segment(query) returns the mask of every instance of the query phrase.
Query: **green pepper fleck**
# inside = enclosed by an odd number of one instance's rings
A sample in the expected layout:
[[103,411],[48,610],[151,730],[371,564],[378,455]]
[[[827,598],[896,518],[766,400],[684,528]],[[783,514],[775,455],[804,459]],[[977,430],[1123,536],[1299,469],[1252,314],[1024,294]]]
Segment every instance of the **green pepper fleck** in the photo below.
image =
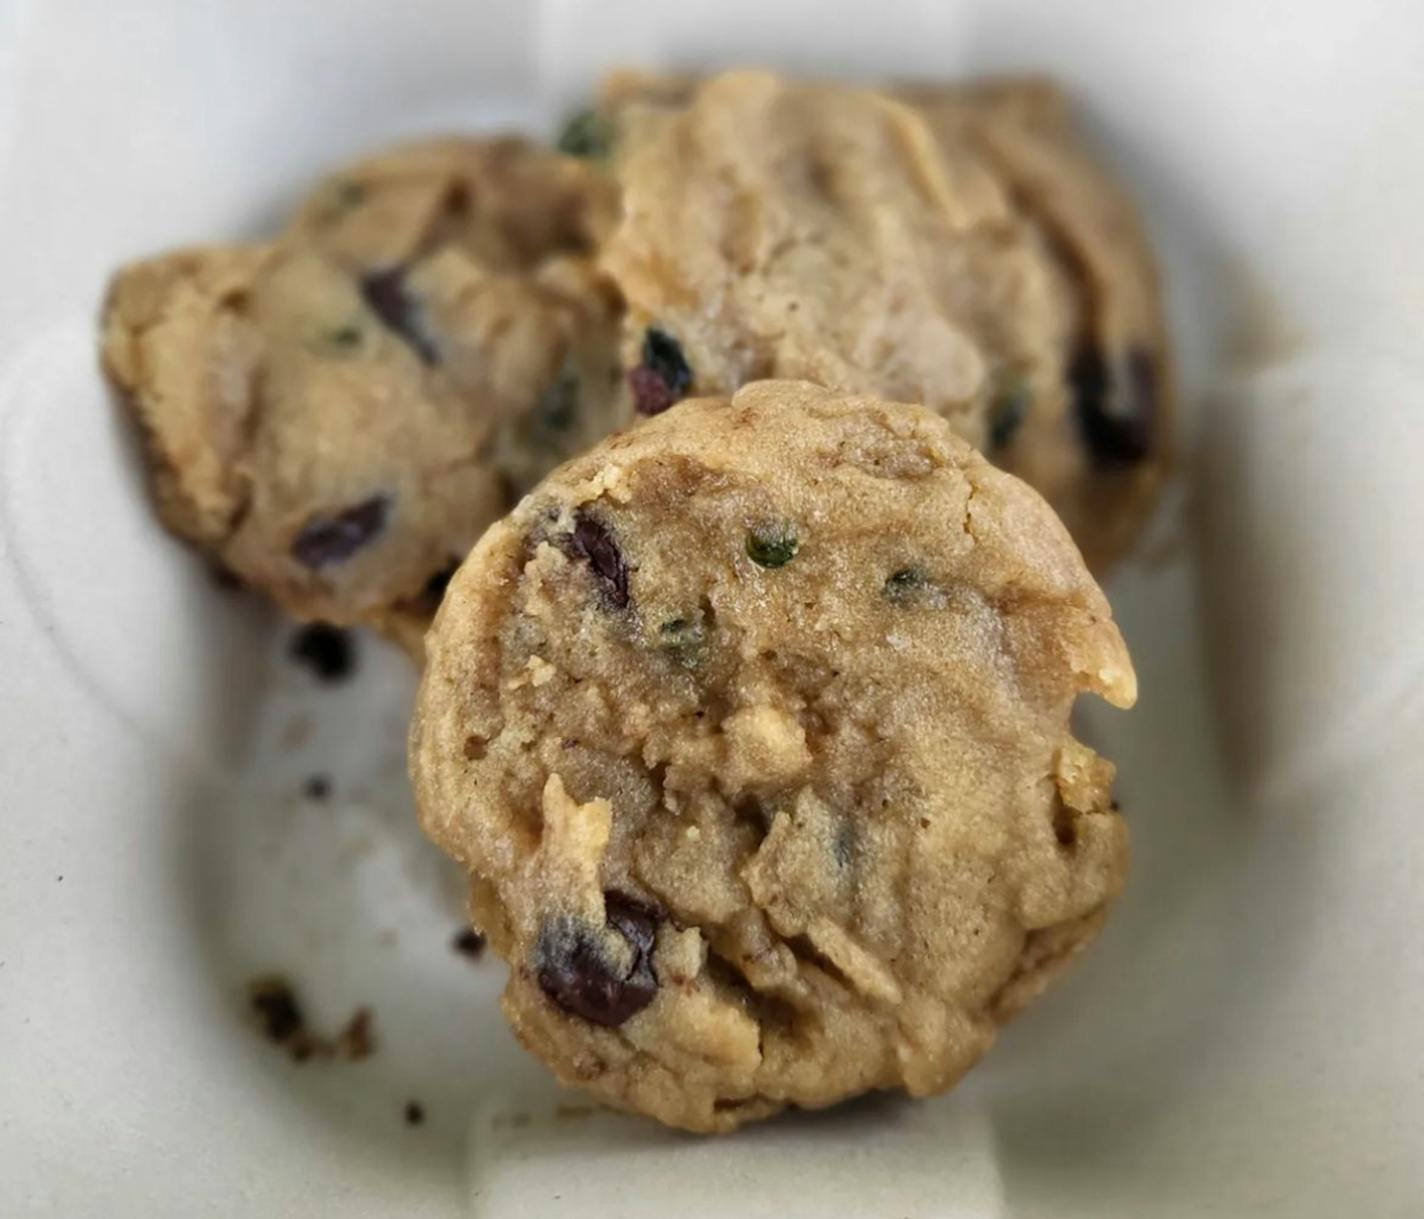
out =
[[912,566],[894,571],[884,582],[883,593],[889,600],[899,603],[909,600],[914,594],[928,584],[928,579],[922,571]]
[[574,114],[568,119],[556,140],[558,150],[571,156],[595,160],[605,158],[611,150],[612,132],[607,121],[593,109],[584,109]]
[[798,552],[800,543],[794,527],[788,524],[770,524],[755,527],[748,533],[745,546],[748,557],[759,566],[769,569],[780,568],[789,562]]
[[312,345],[323,354],[342,355],[352,354],[364,347],[365,333],[361,327],[354,323],[348,323],[320,333],[315,339]]
[[1028,384],[1021,377],[1013,377],[997,396],[991,408],[989,424],[991,449],[1000,450],[1010,442],[1026,418],[1030,406],[1031,398]]
[[538,418],[542,427],[552,431],[566,432],[574,421],[577,411],[579,392],[578,380],[573,374],[564,372],[543,392],[537,407]]
[[660,648],[679,664],[686,668],[695,668],[700,663],[706,642],[706,631],[702,622],[691,618],[677,617],[664,622],[659,626]]

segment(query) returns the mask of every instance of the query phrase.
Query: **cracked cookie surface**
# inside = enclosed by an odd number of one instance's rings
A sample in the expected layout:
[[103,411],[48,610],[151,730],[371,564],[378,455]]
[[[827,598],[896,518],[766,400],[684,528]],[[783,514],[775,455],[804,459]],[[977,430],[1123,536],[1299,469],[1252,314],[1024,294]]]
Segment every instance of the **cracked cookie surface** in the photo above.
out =
[[411,767],[423,826],[471,874],[471,916],[512,968],[502,1004],[520,1040],[564,1080],[615,1104],[694,1131],[724,1131],[789,1106],[816,1108],[880,1087],[924,1095],[947,1089],[990,1047],[999,1024],[1028,1002],[1095,932],[1126,874],[1126,830],[1111,801],[1112,766],[1070,736],[1069,711],[1082,691],[1127,707],[1136,696],[1133,669],[1106,602],[1058,519],[1028,486],[990,466],[933,413],[791,382],[759,382],[726,399],[689,400],[559,468],[486,535],[452,581],[433,628],[411,736]]
[[449,139],[406,145],[346,167],[316,187],[299,206],[285,231],[269,243],[185,250],[133,264],[114,277],[103,318],[103,361],[143,436],[152,487],[164,522],[299,617],[378,624],[415,648],[451,570],[489,522],[551,466],[608,431],[616,377],[616,306],[587,258],[615,206],[608,182],[579,162],[512,139]]
[[927,404],[995,462],[1032,482],[1063,517],[1093,570],[1104,570],[1129,547],[1155,499],[1166,465],[1171,409],[1171,380],[1154,268],[1131,203],[1084,147],[1058,91],[1040,81],[964,87],[892,87],[884,91],[735,71],[706,80],[615,73],[602,89],[603,119],[613,134],[612,163],[624,193],[623,219],[600,258],[628,301],[623,353],[633,412],[653,415],[685,395],[726,393],[762,377],[799,377],[845,391]]

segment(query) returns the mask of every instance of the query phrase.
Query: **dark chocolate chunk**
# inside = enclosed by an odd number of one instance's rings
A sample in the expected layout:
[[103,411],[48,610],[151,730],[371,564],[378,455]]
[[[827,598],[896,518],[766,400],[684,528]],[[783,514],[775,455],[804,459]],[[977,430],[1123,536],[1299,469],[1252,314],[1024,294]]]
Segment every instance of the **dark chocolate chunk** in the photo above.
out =
[[366,304],[385,326],[407,343],[427,365],[439,364],[439,355],[434,343],[421,323],[418,306],[405,287],[405,267],[395,267],[390,269],[368,273],[361,278],[360,290]]
[[685,396],[692,386],[693,374],[678,342],[671,336],[656,327],[649,327],[645,333],[640,364],[629,372],[629,382],[633,395],[635,409],[639,414],[652,415],[660,413]]
[[760,567],[771,569],[782,567],[798,553],[800,543],[794,527],[785,523],[772,523],[755,527],[747,535],[745,549],[749,558]]
[[377,495],[333,514],[311,518],[296,536],[291,545],[291,553],[298,562],[309,569],[317,570],[345,560],[377,536],[385,526],[389,511],[389,499],[383,495]]
[[355,665],[355,644],[352,635],[345,629],[325,623],[315,622],[304,625],[296,631],[289,647],[289,654],[293,660],[303,664],[322,682],[336,682],[349,676]]
[[1101,466],[1132,465],[1144,459],[1151,450],[1157,403],[1157,369],[1151,354],[1137,347],[1128,353],[1123,367],[1114,370],[1101,348],[1089,339],[1080,345],[1067,372],[1083,440],[1094,460]]
[[606,157],[611,149],[612,131],[607,121],[593,109],[584,109],[572,115],[566,122],[555,141],[558,150],[570,156],[592,159],[600,159]]
[[625,608],[629,602],[628,574],[626,562],[616,542],[606,527],[592,516],[580,511],[576,517],[574,530],[569,540],[569,549],[576,555],[586,560],[594,574],[607,601],[616,608]]
[[460,564],[460,560],[452,559],[450,563],[434,572],[427,580],[420,594],[414,599],[417,607],[430,614],[438,610],[449,584]]
[[456,933],[451,942],[454,951],[472,960],[478,960],[483,955],[486,944],[486,939],[482,934],[472,928],[467,927]]
[[540,987],[562,1009],[604,1027],[617,1027],[650,1004],[659,986],[651,964],[660,912],[619,892],[608,892],[604,894],[606,925],[627,943],[630,960],[625,968],[608,959],[601,936],[582,922],[565,916],[550,923],[541,934],[536,950],[537,977]]

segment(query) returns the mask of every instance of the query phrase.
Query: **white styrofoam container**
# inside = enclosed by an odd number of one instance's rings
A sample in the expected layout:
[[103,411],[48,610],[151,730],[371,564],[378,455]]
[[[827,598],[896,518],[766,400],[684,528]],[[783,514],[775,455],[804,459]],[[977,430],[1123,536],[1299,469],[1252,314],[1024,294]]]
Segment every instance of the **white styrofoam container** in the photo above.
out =
[[[1150,4],[1122,0],[546,2],[447,0],[0,0],[0,1216],[509,1215],[1136,1219],[1141,1216],[1417,1217],[1424,1214],[1424,494],[1424,8],[1408,1]],[[886,1097],[706,1141],[575,1108],[513,1044],[495,1008],[502,968],[453,956],[460,883],[414,830],[403,775],[403,720],[413,680],[402,658],[368,639],[353,683],[323,690],[283,659],[287,627],[251,598],[224,593],[151,520],[132,453],[94,368],[93,314],[106,272],[121,259],[188,240],[259,232],[319,167],[390,138],[438,127],[513,123],[545,130],[604,66],[629,61],[666,67],[756,62],[866,76],[1042,68],[1067,80],[1142,201],[1162,250],[1188,405],[1182,487],[1160,525],[1156,560],[1122,575],[1109,591],[1138,663],[1143,701],[1130,715],[1085,705],[1085,731],[1119,762],[1137,850],[1131,888],[1097,949],[950,1097],[920,1105]],[[292,1065],[242,1024],[243,980],[272,967],[297,977],[319,1024],[371,1003],[381,1048],[367,1063]],[[304,778],[331,774],[332,800],[302,800]],[[401,1119],[413,1098],[429,1116],[415,1129]]]

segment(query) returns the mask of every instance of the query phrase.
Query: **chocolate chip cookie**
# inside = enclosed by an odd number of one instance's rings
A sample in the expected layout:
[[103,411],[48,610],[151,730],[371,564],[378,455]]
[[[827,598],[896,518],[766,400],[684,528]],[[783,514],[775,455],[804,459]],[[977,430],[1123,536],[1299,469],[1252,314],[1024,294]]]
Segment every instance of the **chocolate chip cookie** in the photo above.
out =
[[104,311],[104,365],[142,430],[156,502],[167,525],[300,617],[377,624],[414,647],[452,570],[487,524],[552,465],[608,431],[616,382],[616,303],[587,258],[616,205],[605,177],[573,159],[510,139],[446,140],[407,146],[346,168],[314,189],[276,240],[259,244],[186,250],[131,265],[116,276]]
[[654,415],[687,394],[727,393],[750,380],[772,376],[803,377],[841,390],[923,403],[949,420],[960,435],[1033,483],[1063,516],[1092,567],[1102,571],[1129,546],[1156,495],[1165,464],[1171,386],[1154,271],[1131,205],[1084,149],[1056,92],[1037,84],[885,91],[787,80],[762,72],[736,72],[702,81],[620,74],[604,86],[601,119],[612,134],[612,162],[624,192],[623,219],[600,259],[628,301],[624,349],[633,411]]
[[991,466],[936,414],[795,382],[759,382],[726,399],[688,400],[559,468],[487,533],[454,578],[431,631],[411,738],[411,768],[424,829],[470,872],[472,918],[511,966],[503,1007],[521,1041],[562,1079],[616,1105],[695,1131],[725,1131],[788,1106],[815,1108],[882,1087],[923,1095],[947,1089],[992,1045],[999,1024],[1027,1003],[1095,933],[1126,872],[1126,831],[1110,797],[1113,767],[1070,735],[1069,712],[1084,690],[1130,706],[1136,678],[1107,604],[1059,520],[1030,487]]

